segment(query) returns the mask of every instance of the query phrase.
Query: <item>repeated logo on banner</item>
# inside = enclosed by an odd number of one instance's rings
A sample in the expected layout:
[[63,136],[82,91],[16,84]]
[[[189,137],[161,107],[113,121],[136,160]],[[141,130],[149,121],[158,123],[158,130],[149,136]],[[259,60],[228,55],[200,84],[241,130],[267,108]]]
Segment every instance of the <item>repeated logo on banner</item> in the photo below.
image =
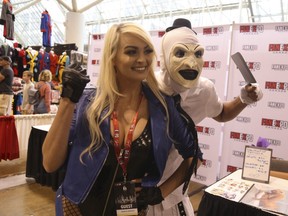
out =
[[100,64],[101,54],[103,48],[104,42],[104,34],[94,34],[89,36],[89,45],[88,43],[89,48],[88,52],[87,69],[87,74],[88,74],[90,78],[90,82],[87,84],[87,88],[95,88],[97,84],[97,79],[99,75]]
[[[287,37],[288,29],[288,23],[274,23],[272,24],[238,24],[208,27],[198,28],[194,28],[201,44],[205,49],[202,75],[210,79],[215,85],[219,97],[223,100],[230,100],[240,95],[240,87],[246,84],[241,74],[230,57],[234,52],[241,52],[249,68],[255,77],[263,92],[264,96],[262,100],[248,106],[233,120],[224,124],[208,118],[199,123],[197,127],[200,148],[204,154],[204,161],[202,165],[198,170],[197,175],[191,179],[206,185],[214,183],[218,179],[237,169],[242,167],[245,145],[256,145],[259,137],[266,138],[270,144],[268,147],[273,149],[273,157],[287,159],[288,145],[288,123],[287,119],[288,83],[287,75],[288,71],[287,57],[288,51],[288,41]],[[104,41],[104,34],[90,35],[87,71],[91,80],[88,87],[96,87],[102,50]],[[156,71],[160,70],[160,52],[161,38],[165,32],[161,31],[152,31],[150,32],[157,54],[157,66]]]
[[[264,95],[262,100],[249,106],[235,119],[225,124],[223,133],[224,137],[223,142],[221,161],[220,178],[235,170],[242,167],[243,163],[244,150],[246,145],[256,145],[259,138],[264,138],[269,142],[269,146],[273,151],[273,157],[287,160],[288,144],[288,130],[287,113],[288,89],[287,80],[288,66],[287,68],[288,40],[287,36],[288,30],[288,23],[273,23],[267,24],[246,25],[238,24],[233,25],[233,32],[231,54],[237,52],[241,52],[248,66],[256,79],[262,90]],[[228,100],[238,95],[236,88],[243,83],[243,79],[239,73],[235,65],[231,62],[228,83]]]

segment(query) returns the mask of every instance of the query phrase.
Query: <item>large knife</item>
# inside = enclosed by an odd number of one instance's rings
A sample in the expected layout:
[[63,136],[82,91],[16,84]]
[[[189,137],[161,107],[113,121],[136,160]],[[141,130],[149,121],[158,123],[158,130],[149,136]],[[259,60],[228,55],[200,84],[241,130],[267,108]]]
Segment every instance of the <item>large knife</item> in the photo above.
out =
[[249,69],[246,62],[245,61],[241,53],[237,52],[231,56],[234,62],[240,71],[245,80],[247,84],[253,83],[257,83],[257,82],[253,75]]

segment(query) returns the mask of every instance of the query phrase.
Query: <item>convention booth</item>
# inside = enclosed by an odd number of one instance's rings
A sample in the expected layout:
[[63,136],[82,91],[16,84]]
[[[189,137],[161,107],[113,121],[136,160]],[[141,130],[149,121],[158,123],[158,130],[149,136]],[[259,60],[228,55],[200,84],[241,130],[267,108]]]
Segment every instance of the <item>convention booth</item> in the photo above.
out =
[[[286,76],[288,69],[287,59],[288,47],[287,35],[288,23],[234,24],[229,25],[211,26],[194,28],[200,42],[205,48],[202,76],[208,77],[215,84],[219,97],[223,100],[230,100],[239,95],[241,87],[246,84],[239,70],[231,59],[231,55],[238,52],[242,54],[249,68],[263,91],[264,96],[262,100],[248,106],[233,120],[222,124],[208,118],[199,123],[196,127],[198,132],[199,144],[204,156],[204,160],[196,175],[192,177],[192,180],[208,186],[230,173],[242,167],[245,146],[257,145],[259,138],[267,140],[269,146],[273,151],[272,157],[278,159],[285,159],[288,146],[284,144],[288,137],[287,105],[288,97],[288,83]],[[30,132],[33,126],[51,124],[56,115],[15,115],[14,120],[18,138],[19,151],[27,149]],[[105,34],[91,34],[89,38],[89,48],[87,60],[87,72],[91,79],[86,88],[95,88],[98,75]],[[158,56],[156,70],[160,70],[160,50],[161,38],[165,31],[150,31]]]

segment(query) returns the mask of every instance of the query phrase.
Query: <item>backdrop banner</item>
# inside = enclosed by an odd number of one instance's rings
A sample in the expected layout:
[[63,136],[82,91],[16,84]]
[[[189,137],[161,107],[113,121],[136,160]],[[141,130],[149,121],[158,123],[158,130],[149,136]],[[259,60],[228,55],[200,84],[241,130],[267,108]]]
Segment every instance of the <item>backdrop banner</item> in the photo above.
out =
[[[235,170],[242,167],[243,163],[244,150],[246,145],[257,145],[257,142],[260,137],[266,139],[270,145],[267,147],[273,149],[273,157],[287,160],[288,144],[287,146],[288,134],[288,121],[287,116],[288,110],[287,106],[288,96],[288,63],[287,59],[288,49],[288,23],[277,23],[265,24],[234,24],[232,41],[231,54],[241,52],[249,68],[263,91],[263,99],[246,107],[235,119],[225,124],[224,129],[224,135],[221,161],[220,178]],[[233,61],[231,61],[228,79],[228,100],[232,99],[238,95],[240,86],[245,85],[244,80]]]

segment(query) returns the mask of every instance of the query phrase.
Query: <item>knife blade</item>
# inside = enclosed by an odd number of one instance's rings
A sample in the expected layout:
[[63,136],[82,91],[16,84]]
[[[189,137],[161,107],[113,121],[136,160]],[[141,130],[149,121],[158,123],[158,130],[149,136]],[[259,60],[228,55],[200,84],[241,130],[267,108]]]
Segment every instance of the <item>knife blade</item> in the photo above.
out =
[[246,62],[245,61],[241,53],[239,52],[234,53],[231,57],[236,65],[240,71],[246,82],[246,83],[250,84],[251,83],[257,83],[257,82],[253,75],[249,69]]

